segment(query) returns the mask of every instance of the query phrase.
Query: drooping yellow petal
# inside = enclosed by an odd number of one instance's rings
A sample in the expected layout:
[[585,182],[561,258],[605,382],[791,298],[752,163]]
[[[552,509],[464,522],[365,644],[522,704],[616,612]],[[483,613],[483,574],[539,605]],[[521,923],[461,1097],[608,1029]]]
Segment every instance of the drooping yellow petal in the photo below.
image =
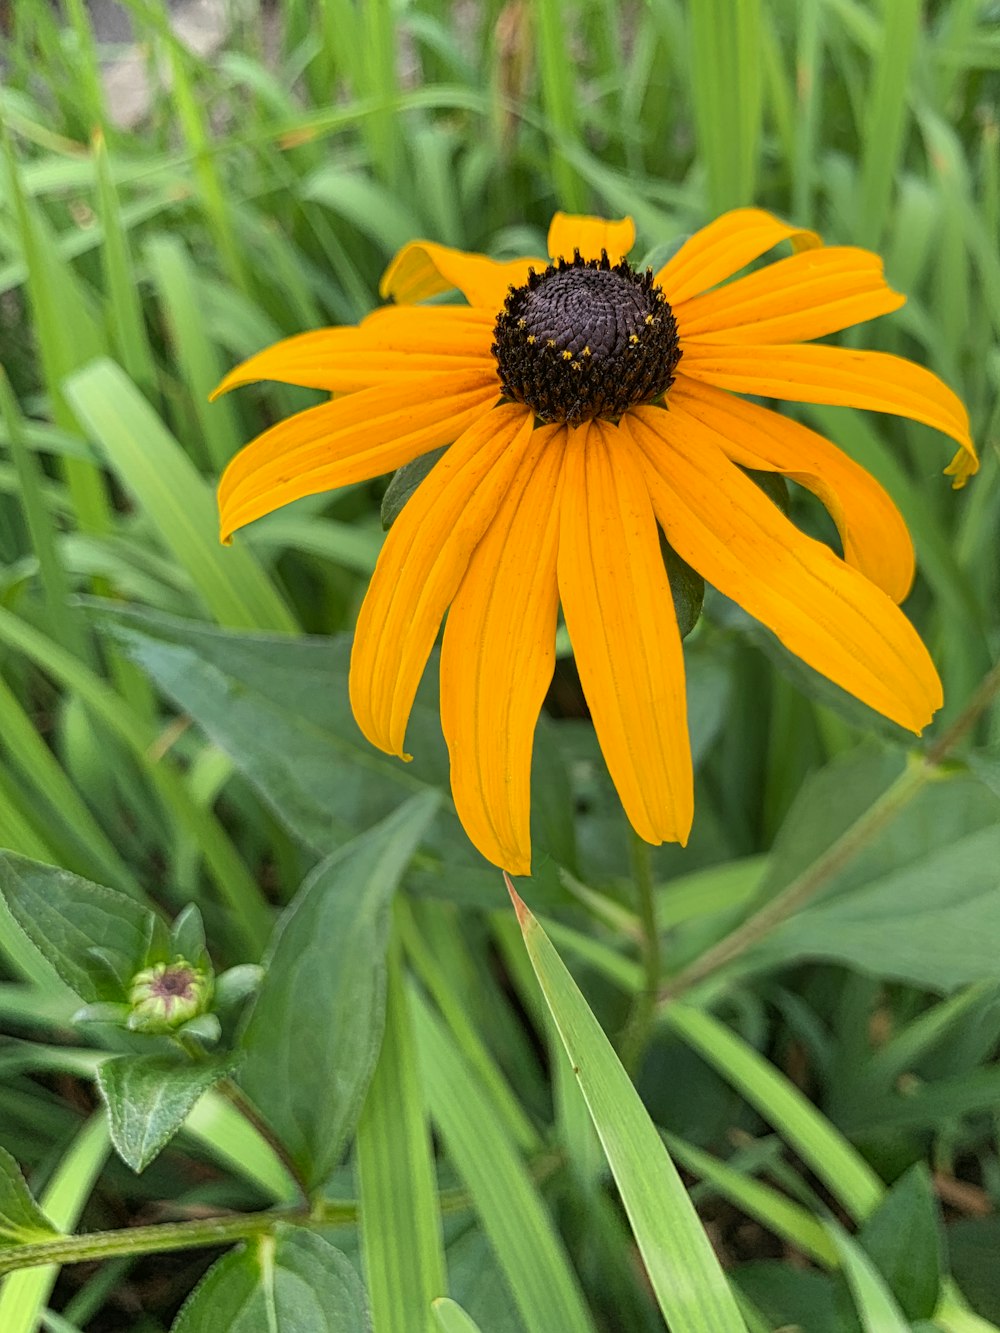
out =
[[386,270],[380,283],[380,293],[385,300],[391,298],[401,305],[414,304],[431,296],[453,289],[460,291],[472,307],[481,307],[497,313],[502,306],[510,285],[518,286],[526,282],[530,266],[542,272],[547,267],[546,260],[528,258],[502,262],[480,255],[425,241],[415,241],[404,247],[395,257]]
[[674,549],[712,584],[772,630],[791,652],[877,711],[918,733],[942,703],[941,685],[929,654],[908,620],[887,595],[818,542],[802,534],[718,449],[715,435],[681,407],[635,409],[624,418],[622,429],[634,438],[644,459],[646,480],[657,517]]
[[271,380],[334,392],[350,391],[393,380],[398,373],[424,374],[453,369],[462,370],[494,364],[491,352],[493,321],[467,307],[429,309],[388,307],[372,313],[360,325],[319,329],[282,340],[249,358],[229,372],[212,394],[213,399],[237,387],[261,380]]
[[886,353],[818,345],[732,346],[691,343],[685,347],[681,367],[684,375],[733,391],[787,400],[849,406],[899,415],[934,427],[957,441],[968,456],[967,473],[978,470],[978,461],[969,431],[968,415],[960,399],[933,373],[907,359]]
[[276,424],[242,449],[227,467],[219,486],[221,536],[224,541],[237,529],[293,500],[383,474],[428,451],[455,440],[469,425],[488,412],[499,396],[494,375],[480,372],[426,376],[416,382],[373,388],[314,407]]
[[629,436],[609,423],[595,422],[570,431],[566,449],[560,511],[558,567],[559,590],[583,688],[608,769],[632,826],[648,842],[686,841],[693,816],[693,782],[687,726],[682,648],[655,522],[638,458]]
[[682,342],[743,343],[784,343],[811,340],[898,309],[906,300],[885,283],[881,258],[871,252],[853,247],[812,248],[778,261],[743,278],[679,304],[674,309]]
[[530,774],[534,732],[554,667],[558,600],[556,574],[560,476],[567,432],[562,425],[534,430],[514,478],[474,553],[448,615],[441,654],[441,720],[451,759],[451,786],[458,814],[472,842],[487,859],[515,874],[530,874]]
[[814,232],[790,226],[766,211],[754,208],[742,208],[726,213],[690,237],[654,277],[672,305],[681,303],[725,280],[783,240],[790,240],[796,250],[822,246],[822,241]]
[[679,377],[670,392],[670,408],[680,407],[717,433],[715,442],[733,462],[748,469],[780,472],[815,493],[828,508],[839,530],[847,563],[854,566],[898,603],[908,595],[914,576],[914,550],[905,522],[889,495],[866,470],[824,437],[797,422],[710,385]]
[[516,477],[532,433],[533,418],[529,410],[519,405],[503,405],[491,411],[457,439],[409,499],[387,536],[358,619],[350,671],[350,699],[357,723],[372,745],[402,757],[406,727],[416,690],[443,616],[459,586],[475,548],[497,510],[503,496]]
[[590,216],[569,214],[559,211],[553,217],[549,228],[547,244],[550,257],[554,260],[563,257],[570,261],[578,248],[583,259],[600,259],[603,249],[613,265],[630,252],[635,242],[635,226],[629,216],[613,222]]

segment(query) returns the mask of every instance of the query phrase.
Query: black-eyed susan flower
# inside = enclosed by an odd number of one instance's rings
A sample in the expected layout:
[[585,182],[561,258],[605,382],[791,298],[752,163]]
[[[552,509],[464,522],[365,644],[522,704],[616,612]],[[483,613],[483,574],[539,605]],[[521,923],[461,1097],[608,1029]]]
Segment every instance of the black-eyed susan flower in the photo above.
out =
[[[353,327],[319,330],[288,339],[251,358],[225,378],[219,392],[263,378],[328,390],[333,398],[270,428],[235,457],[219,485],[222,537],[291,500],[389,472],[430,450],[449,445],[390,529],[359,616],[349,688],[357,724],[374,746],[401,757],[414,694],[447,611],[440,661],[442,719],[457,811],[472,841],[488,859],[517,874],[530,871],[529,778],[534,729],[552,673],[560,602],[597,735],[624,809],[638,833],[649,842],[686,841],[694,814],[682,650],[657,530],[705,579],[770,628],[790,651],[877,711],[918,733],[942,702],[940,681],[925,647],[897,605],[911,588],[913,548],[899,511],[878,483],[824,437],[737,394],[867,408],[935,426],[962,446],[948,470],[959,486],[978,466],[963,404],[934,374],[896,355],[816,344],[812,340],[898,308],[905,299],[887,287],[878,257],[859,248],[830,246],[758,209],[730,212],[691,237],[658,272],[636,272],[625,258],[634,244],[633,223],[556,214],[547,237],[551,259],[499,262],[423,241],[405,246],[383,277],[382,294],[394,302]],[[844,558],[796,528],[741,469],[781,472],[824,501],[839,529]],[[725,281],[785,240],[795,253],[741,278]],[[456,288],[466,305],[418,304]]]

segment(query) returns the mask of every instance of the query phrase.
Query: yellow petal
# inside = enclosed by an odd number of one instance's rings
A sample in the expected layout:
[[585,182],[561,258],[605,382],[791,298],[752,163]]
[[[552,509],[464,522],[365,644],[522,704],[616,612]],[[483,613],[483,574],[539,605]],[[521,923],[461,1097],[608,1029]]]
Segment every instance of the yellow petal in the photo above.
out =
[[610,424],[598,422],[570,431],[565,455],[558,560],[559,590],[583,688],[607,766],[628,817],[636,831],[649,842],[686,841],[693,816],[693,780],[687,726],[682,649],[656,525],[639,462],[629,436]]
[[712,584],[772,630],[791,652],[877,711],[918,733],[942,703],[941,685],[929,654],[908,620],[885,593],[833,554],[826,546],[802,534],[758,488],[722,455],[713,433],[680,407],[667,410],[646,407],[632,410],[622,422],[641,450],[649,492],[660,524],[677,552]]
[[441,656],[441,720],[451,759],[451,784],[457,812],[472,842],[487,859],[517,875],[530,874],[530,773],[534,731],[554,667],[558,601],[556,575],[560,474],[567,433],[563,426],[536,429],[489,527],[475,551],[447,617]]
[[909,592],[914,576],[914,550],[904,519],[887,493],[867,471],[821,435],[774,412],[706,384],[679,376],[670,393],[670,407],[680,407],[717,433],[715,443],[737,464],[748,469],[780,472],[816,494],[826,506],[840,531],[845,559],[899,603]]
[[563,257],[570,261],[578,248],[583,259],[600,259],[602,250],[606,251],[611,262],[615,263],[630,252],[635,242],[635,228],[632,219],[628,217],[613,222],[590,216],[568,214],[560,211],[553,216],[548,233],[548,251],[553,260]]
[[509,286],[518,286],[527,281],[529,267],[542,271],[547,265],[544,259],[520,259],[504,262],[426,241],[415,241],[404,247],[392,261],[382,277],[379,289],[383,299],[391,298],[401,305],[414,304],[431,296],[453,289],[459,290],[472,307],[482,307],[496,314],[503,305]]
[[383,474],[432,449],[451,442],[495,403],[499,395],[494,375],[483,372],[435,375],[402,385],[373,388],[311,408],[275,425],[246,446],[230,463],[221,480],[218,492],[222,540],[227,540],[235,530],[293,500]]
[[904,358],[881,352],[845,349],[822,345],[727,346],[692,343],[686,346],[681,364],[684,375],[733,391],[787,400],[849,406],[884,412],[921,422],[939,430],[956,440],[968,454],[967,473],[976,472],[978,462],[970,434],[968,417],[962,401],[935,374]]
[[975,452],[965,447],[957,451],[948,465],[944,470],[944,474],[953,477],[952,488],[956,490],[964,488],[969,478],[978,471],[979,463]]
[[367,317],[360,325],[315,330],[291,337],[259,352],[229,372],[211,396],[215,398],[239,386],[262,380],[271,380],[335,392],[350,391],[390,381],[399,373],[413,374],[493,365],[492,353],[493,321],[466,307],[426,309],[388,307]]
[[454,442],[408,501],[387,536],[358,619],[350,671],[350,698],[358,726],[373,745],[402,757],[406,727],[416,690],[443,616],[457,590],[472,555],[518,469],[531,435],[533,422],[531,412],[519,405],[503,405],[489,412]]
[[891,290],[885,282],[881,258],[866,250],[850,247],[831,247],[803,251],[717,289],[684,302],[674,309],[682,340],[734,343],[781,343],[810,340],[887,313],[905,304],[905,297]]
[[690,237],[654,278],[671,304],[678,304],[722,282],[783,240],[790,240],[796,250],[822,246],[822,241],[814,232],[790,226],[766,211],[754,208],[742,208],[726,213]]

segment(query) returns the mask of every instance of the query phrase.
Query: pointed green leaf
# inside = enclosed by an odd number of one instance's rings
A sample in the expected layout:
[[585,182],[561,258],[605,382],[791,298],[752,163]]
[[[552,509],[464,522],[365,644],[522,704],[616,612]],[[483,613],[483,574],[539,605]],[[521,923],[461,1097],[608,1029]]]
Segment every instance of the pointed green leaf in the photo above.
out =
[[[351,636],[324,638],[248,635],[158,614],[100,606],[100,622],[169,697],[205,731],[294,835],[322,854],[386,816],[415,791],[448,789],[448,757],[439,722],[433,664],[422,683],[409,718],[407,741],[415,757],[408,765],[373,748],[360,732],[351,712],[348,687]],[[419,891],[489,907],[502,906],[503,884],[472,847],[453,810],[444,804],[423,842],[430,855],[410,871],[407,883]],[[534,790],[548,793],[534,812],[535,892],[549,903],[566,900],[556,861],[571,853],[572,800],[559,745],[543,744],[541,731],[534,758]],[[562,802],[560,818],[553,811]]]
[[307,1182],[319,1185],[336,1165],[348,1134],[354,1129],[375,1065],[383,1034],[386,984],[385,961],[391,900],[403,872],[438,809],[438,794],[430,792],[411,798],[392,815],[332,855],[312,873],[280,921],[266,964],[266,973],[241,1039],[246,1058],[240,1072],[240,1083],[283,1140]]
[[120,1157],[136,1172],[144,1170],[179,1129],[198,1098],[231,1070],[234,1061],[222,1058],[195,1064],[158,1056],[128,1056],[107,1059],[98,1069],[97,1082],[106,1106],[112,1142]]
[[383,529],[388,531],[418,487],[444,453],[445,447],[424,454],[404,465],[395,472],[384,494],[381,507],[381,521]]
[[595,1016],[536,919],[510,887],[529,957],[598,1132],[661,1309],[673,1333],[745,1333],[745,1324],[735,1299],[694,1208],[658,1132]]
[[931,1318],[939,1301],[943,1266],[942,1235],[937,1202],[928,1168],[920,1161],[907,1171],[891,1188],[879,1206],[866,1220],[857,1237],[858,1243],[870,1258],[909,1319]]
[[81,878],[62,869],[36,862],[7,851],[0,853],[0,893],[18,925],[68,986],[86,1003],[123,1000],[123,991],[114,978],[128,979],[141,964],[154,915],[132,897]]
[[315,1233],[279,1224],[272,1235],[265,1235],[218,1261],[188,1299],[173,1325],[171,1333],[279,1333],[364,1333],[371,1329],[363,1285],[346,1257]]
[[825,1226],[837,1251],[851,1291],[864,1333],[911,1333],[911,1327],[876,1267],[857,1242],[835,1222],[827,1222]]
[[463,1309],[455,1302],[448,1298],[441,1298],[433,1302],[433,1313],[439,1333],[480,1333],[479,1327]]
[[0,1147],[0,1247],[24,1244],[52,1238],[60,1234],[45,1215],[32,1197],[14,1157],[4,1149]]

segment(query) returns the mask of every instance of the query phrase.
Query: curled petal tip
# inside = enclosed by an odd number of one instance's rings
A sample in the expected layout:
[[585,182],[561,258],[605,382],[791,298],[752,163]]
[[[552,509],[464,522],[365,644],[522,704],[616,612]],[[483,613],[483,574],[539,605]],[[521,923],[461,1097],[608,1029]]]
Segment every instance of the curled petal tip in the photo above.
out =
[[944,470],[944,474],[953,477],[952,488],[956,490],[963,488],[967,482],[979,469],[979,460],[975,453],[968,447],[963,446],[955,455],[949,464]]

